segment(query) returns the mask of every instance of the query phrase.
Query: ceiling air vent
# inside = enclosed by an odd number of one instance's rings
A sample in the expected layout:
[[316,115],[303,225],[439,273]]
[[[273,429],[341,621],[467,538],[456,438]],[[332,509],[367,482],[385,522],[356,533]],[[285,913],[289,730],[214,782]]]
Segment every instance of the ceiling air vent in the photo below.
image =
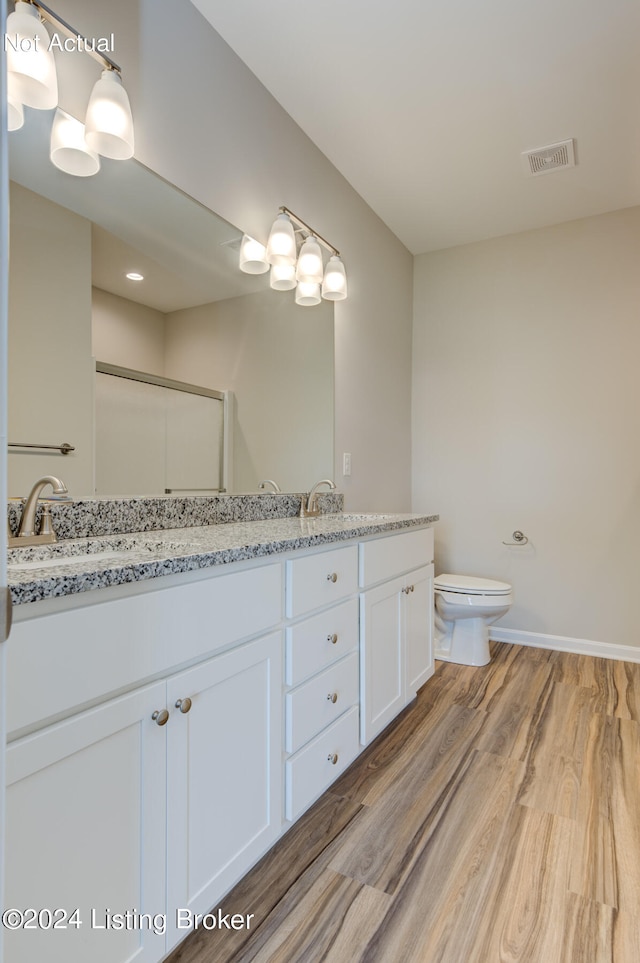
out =
[[548,173],[556,170],[569,168],[575,166],[574,140],[570,139],[566,141],[530,151],[524,152],[521,155],[526,173],[532,176]]

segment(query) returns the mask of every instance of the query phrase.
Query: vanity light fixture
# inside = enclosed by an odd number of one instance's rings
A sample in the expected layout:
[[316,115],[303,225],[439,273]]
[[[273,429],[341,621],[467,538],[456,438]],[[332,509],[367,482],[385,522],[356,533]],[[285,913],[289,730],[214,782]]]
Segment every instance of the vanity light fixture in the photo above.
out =
[[296,277],[299,282],[303,281],[309,283],[313,282],[319,284],[322,282],[324,269],[321,248],[317,241],[313,235],[309,235],[304,241],[300,250],[296,268]]
[[276,218],[270,232],[266,250],[266,254],[269,264],[283,266],[294,266],[297,254],[295,232],[288,211],[284,208],[280,208],[281,213]]
[[58,92],[56,67],[48,33],[40,18],[39,10],[36,5],[29,2],[16,2],[14,11],[8,16],[6,25],[5,44],[7,59],[7,71],[15,86],[15,93],[22,104],[38,109],[52,109],[58,105]]
[[270,265],[266,258],[266,249],[262,244],[251,237],[245,234],[242,239],[240,249],[240,268],[244,273],[257,275],[265,273],[269,270]]
[[[283,205],[272,226],[264,256],[260,253],[271,266],[270,285],[274,290],[296,290],[295,300],[297,304],[311,306],[320,303],[321,299],[332,300],[344,300],[347,296],[347,282],[345,269],[338,250],[291,211]],[[251,261],[243,260],[243,248],[241,247],[240,268],[247,273],[263,273],[246,267]],[[325,269],[322,254],[323,247],[331,254]],[[295,234],[301,234],[302,240],[299,253]],[[252,240],[245,235],[242,245]]]
[[[4,43],[7,54],[8,130],[20,129],[24,121],[23,105],[39,109],[54,109],[58,103],[58,91],[53,48],[86,52],[104,68],[90,95],[85,125],[76,120],[76,125],[67,122],[68,114],[57,110],[54,120],[50,158],[57,167],[76,176],[86,176],[99,170],[94,159],[97,154],[114,159],[128,159],[134,154],[134,133],[129,98],[122,84],[120,67],[107,56],[103,49],[111,49],[108,38],[92,41],[84,40],[78,32],[39,0],[18,0],[14,11],[7,19]],[[55,32],[50,39],[44,21],[53,25]],[[79,137],[79,128],[83,128],[81,141]],[[68,39],[62,42],[60,34]]]

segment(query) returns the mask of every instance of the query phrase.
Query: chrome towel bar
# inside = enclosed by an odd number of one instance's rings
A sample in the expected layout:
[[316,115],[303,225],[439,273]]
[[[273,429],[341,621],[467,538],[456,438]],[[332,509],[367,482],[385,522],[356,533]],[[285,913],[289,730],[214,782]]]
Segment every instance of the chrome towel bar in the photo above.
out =
[[55,450],[59,451],[64,455],[75,450],[75,447],[66,442],[65,442],[60,445],[42,445],[26,443],[8,443],[8,448],[22,448],[46,450]]

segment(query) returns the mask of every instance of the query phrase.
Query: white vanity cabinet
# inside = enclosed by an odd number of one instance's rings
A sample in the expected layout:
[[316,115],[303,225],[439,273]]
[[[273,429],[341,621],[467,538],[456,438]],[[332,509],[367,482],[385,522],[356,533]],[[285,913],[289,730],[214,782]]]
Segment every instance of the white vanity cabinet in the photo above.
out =
[[360,723],[362,744],[367,745],[414,698],[418,689],[433,673],[433,530],[421,529],[365,542],[360,545],[359,578],[363,591],[360,596],[360,636],[361,658],[360,695],[361,713]]
[[19,613],[7,644],[8,698],[6,906],[64,913],[50,920],[59,927],[6,931],[5,963],[158,963],[188,931],[176,927],[176,911],[206,914],[414,696],[433,671],[433,530],[413,529],[301,550],[267,561],[251,560],[81,596]]
[[[50,963],[156,963],[188,931],[175,929],[176,908],[206,913],[274,842],[282,828],[282,564],[274,564],[178,584],[160,591],[90,605],[16,624],[9,653],[12,685],[25,696],[11,701],[10,728],[35,726],[47,711],[68,716],[9,744],[6,875],[6,906],[79,910],[80,928],[10,932],[5,963],[28,963],[39,958]],[[74,712],[102,687],[135,680],[139,672],[163,677],[88,709]],[[163,918],[162,932],[154,933],[147,923],[114,929],[108,916],[133,911]],[[251,634],[262,628],[273,628],[257,638],[233,642],[232,625]],[[36,659],[58,641],[57,659]],[[74,654],[83,670],[88,656],[95,669],[77,674]],[[245,604],[251,591],[257,591],[257,607]],[[30,686],[43,693],[40,703],[31,698]],[[169,667],[195,661],[182,671],[169,672]],[[123,662],[113,667],[114,654]],[[201,652],[215,653],[203,661]]]
[[354,544],[290,560],[286,564],[286,614],[298,619],[287,624],[285,670],[288,687],[285,696],[285,815],[287,820],[294,820],[321,794],[354,759],[359,751],[358,730],[359,708],[358,603],[358,548]]
[[177,907],[196,913],[207,913],[227,890],[247,871],[278,837],[281,827],[282,794],[281,748],[282,650],[281,633],[276,634],[248,643],[172,677],[167,683],[167,706],[172,715],[167,727],[168,752],[167,775],[168,818],[167,859],[169,929],[168,950],[186,934],[175,927]]
[[6,963],[28,963],[39,960],[55,963],[152,963],[163,956],[165,938],[146,928],[107,930],[107,912],[120,913],[135,909],[139,913],[162,914],[165,904],[166,764],[166,731],[152,722],[152,714],[165,706],[165,684],[156,683],[50,726],[11,744],[7,750],[6,877],[5,906],[46,913],[33,927],[4,932]]

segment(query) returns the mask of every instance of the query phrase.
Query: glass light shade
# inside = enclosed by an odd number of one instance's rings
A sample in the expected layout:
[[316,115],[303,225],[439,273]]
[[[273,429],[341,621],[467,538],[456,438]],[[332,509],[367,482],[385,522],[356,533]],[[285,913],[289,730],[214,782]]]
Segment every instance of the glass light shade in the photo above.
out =
[[322,285],[322,298],[329,300],[344,300],[347,296],[347,283],[346,274],[343,262],[339,256],[333,255],[329,260],[326,267]]
[[294,265],[296,260],[296,244],[294,228],[289,217],[286,213],[280,213],[272,225],[266,249],[267,259],[271,265]]
[[265,273],[269,270],[269,264],[266,258],[266,249],[262,244],[249,236],[245,234],[243,236],[240,248],[239,265],[241,271],[248,274],[257,275]]
[[24,112],[23,107],[16,89],[16,85],[13,74],[7,74],[7,126],[9,131],[20,129],[24,123]]
[[296,270],[296,277],[298,281],[313,282],[320,284],[323,279],[323,272],[324,268],[323,264],[321,248],[317,241],[312,236],[308,236],[304,242],[301,248]]
[[59,169],[71,175],[83,177],[90,176],[98,172],[100,168],[100,161],[98,155],[87,147],[85,140],[84,125],[75,118],[58,108],[55,114],[51,132],[50,147],[50,160]]
[[311,306],[319,304],[321,300],[320,291],[320,284],[317,282],[311,282],[300,279],[297,284],[295,299],[296,304],[303,306]]
[[277,265],[275,264],[271,266],[270,279],[270,285],[272,289],[282,291],[291,290],[296,287],[295,269],[295,265]]
[[57,74],[52,50],[49,49],[50,39],[46,29],[40,20],[38,10],[32,5],[25,2],[17,2],[14,11],[7,19],[4,43],[6,52],[7,70],[15,86],[15,93],[22,104],[38,109],[51,109],[57,106],[58,100]]
[[89,101],[85,123],[85,136],[88,147],[99,154],[114,159],[128,159],[134,155],[134,131],[129,99],[118,73],[113,70],[104,70],[100,78],[94,86]]

